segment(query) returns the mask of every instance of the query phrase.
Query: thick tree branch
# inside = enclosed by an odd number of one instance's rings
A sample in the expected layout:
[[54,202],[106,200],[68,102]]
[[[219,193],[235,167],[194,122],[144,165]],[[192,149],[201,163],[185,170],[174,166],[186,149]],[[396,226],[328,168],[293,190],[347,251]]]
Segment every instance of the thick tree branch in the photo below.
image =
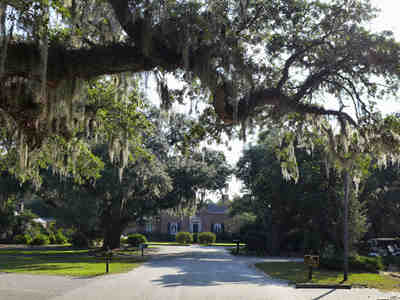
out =
[[[134,46],[121,43],[104,46],[99,46],[88,49],[76,49],[68,50],[55,46],[49,47],[48,70],[48,81],[58,81],[74,77],[87,79],[106,74],[114,74],[128,71],[135,72],[141,72],[151,70],[158,66],[164,67],[166,69],[176,69],[179,65],[176,59],[166,59],[160,56],[153,56],[150,58],[144,55],[141,50]],[[8,46],[8,53],[4,72],[6,76],[17,76],[36,79],[40,74],[39,61],[40,51],[34,44],[18,43],[13,43]]]
[[[354,126],[358,126],[356,122],[351,116],[344,112],[336,110],[328,110],[322,107],[310,104],[303,103],[297,100],[296,96],[292,97],[286,95],[276,88],[268,88],[250,92],[247,96],[240,99],[238,105],[238,120],[239,122],[255,114],[259,110],[267,107],[272,108],[277,108],[284,114],[297,112],[303,114],[310,114],[332,116],[344,119]],[[229,98],[229,85],[226,84],[218,89],[215,94],[214,106],[215,110],[221,119],[227,124],[233,124],[234,120],[234,109],[232,104],[227,104],[230,102],[225,98]]]
[[[230,70],[217,71],[215,63],[222,66],[226,60],[226,49],[221,49],[221,42],[226,35],[215,33],[217,38],[202,40],[207,37],[202,30],[203,24],[209,24],[211,13],[169,17],[157,23],[151,23],[151,17],[147,16],[147,10],[142,7],[140,12],[136,11],[136,7],[130,7],[129,0],[108,0],[114,11],[116,17],[129,38],[129,42],[104,45],[81,49],[70,49],[55,45],[50,46],[47,77],[49,86],[58,82],[75,78],[81,78],[86,79],[106,74],[112,74],[129,71],[134,72],[150,71],[158,67],[167,71],[182,69],[199,77],[203,84],[209,88],[214,97],[214,108],[219,117],[228,125],[234,123],[235,101],[233,94],[234,86],[239,84],[228,80]],[[282,113],[295,112],[336,116],[347,120],[354,125],[354,120],[348,115],[340,111],[329,110],[302,102],[304,98],[346,66],[353,57],[344,57],[346,54],[335,57],[324,65],[311,65],[316,70],[297,88],[297,92],[294,96],[283,93],[285,83],[289,80],[289,70],[306,52],[315,47],[325,43],[332,47],[323,37],[319,40],[312,40],[309,45],[292,49],[294,53],[286,62],[283,68],[281,77],[276,88],[254,89],[250,90],[247,95],[240,98],[238,104],[238,121],[244,120],[264,108],[269,107],[279,108]],[[20,77],[37,80],[40,78],[40,50],[33,44],[13,42],[9,45],[4,75],[8,77]],[[186,48],[188,57],[183,56],[185,42],[188,38],[186,30],[188,20],[196,23],[196,43]],[[250,65],[235,61],[235,71]],[[360,103],[359,95],[355,92],[355,96]],[[231,47],[233,42],[227,42]],[[219,84],[221,78],[224,84]],[[323,60],[317,62],[322,64]],[[350,91],[354,90],[351,86]]]
[[286,83],[289,78],[289,70],[292,65],[299,59],[305,55],[308,51],[317,46],[320,45],[324,44],[326,42],[322,39],[320,40],[310,42],[310,46],[307,47],[303,49],[299,49],[291,56],[286,61],[282,72],[282,76],[277,86],[278,89],[282,89],[283,85]]

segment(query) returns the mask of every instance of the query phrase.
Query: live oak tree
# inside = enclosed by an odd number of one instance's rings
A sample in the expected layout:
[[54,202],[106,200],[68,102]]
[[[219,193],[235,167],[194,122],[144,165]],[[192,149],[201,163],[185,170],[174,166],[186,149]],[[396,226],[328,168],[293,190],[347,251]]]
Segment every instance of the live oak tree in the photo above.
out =
[[383,169],[378,168],[374,163],[369,170],[368,177],[365,182],[365,187],[360,197],[361,201],[368,207],[368,217],[371,223],[370,233],[369,237],[392,237],[397,236],[400,229],[398,221],[400,215],[399,186],[399,174],[400,170],[398,164],[390,164],[387,168]]
[[[22,171],[29,166],[31,153],[40,148],[54,135],[70,139],[74,128],[87,121],[85,113],[75,112],[85,80],[101,75],[128,72],[138,73],[154,71],[164,75],[158,77],[159,91],[165,107],[170,107],[172,99],[198,98],[204,100],[207,106],[200,120],[208,130],[229,132],[234,125],[241,124],[241,136],[245,137],[246,127],[263,126],[269,121],[282,121],[301,129],[309,125],[320,132],[332,147],[336,147],[330,133],[321,126],[324,118],[331,117],[341,124],[342,129],[351,128],[362,142],[353,145],[378,149],[382,160],[398,149],[398,127],[395,122],[387,122],[376,114],[375,102],[397,93],[399,86],[399,44],[394,40],[391,32],[373,33],[364,27],[377,13],[368,0],[334,0],[329,2],[297,0],[281,1],[254,0],[162,1],[140,0],[71,0],[35,1],[10,0],[0,3],[1,39],[0,66],[1,88],[0,101],[3,140],[8,139],[19,154],[19,166]],[[187,90],[170,92],[165,73],[171,74],[187,84]],[[338,109],[325,108],[321,100],[336,99]],[[354,135],[341,134],[340,144],[344,147]]]
[[[222,194],[225,189],[232,174],[232,169],[227,162],[223,152],[209,149],[205,147],[200,151],[194,152],[189,157],[181,156],[171,156],[168,162],[168,172],[173,181],[173,190],[166,195],[167,203],[180,215],[187,213],[191,213],[197,209],[199,209],[205,205],[206,196],[211,194],[218,195]],[[175,206],[170,204],[175,202]]]
[[119,247],[121,234],[130,222],[141,220],[144,216],[155,215],[163,204],[163,197],[172,189],[171,180],[166,170],[166,166],[155,157],[151,159],[137,159],[134,163],[130,163],[121,181],[118,173],[118,169],[110,165],[103,172],[102,177],[95,186],[90,186],[88,190],[92,197],[102,201],[100,214],[101,226],[104,232],[104,247],[115,248]]
[[28,192],[29,190],[26,184],[22,186],[15,177],[7,172],[3,172],[0,176],[0,191],[1,189],[0,198],[0,239],[7,239],[11,238],[14,233],[14,229],[18,229],[23,230],[27,228],[16,228],[18,223],[19,216],[15,212],[22,213],[19,209],[23,203],[24,197]]
[[[163,119],[161,112],[155,108],[141,107],[140,112],[136,111],[134,92],[128,105],[115,100],[111,95],[114,90],[108,81],[93,82],[89,91],[88,107],[97,115],[96,121],[103,126],[90,132],[87,138],[92,149],[92,153],[104,163],[97,178],[91,178],[78,185],[72,177],[68,176],[60,181],[57,175],[49,173],[42,175],[44,182],[39,192],[48,206],[54,206],[53,215],[63,222],[73,226],[89,237],[101,236],[104,240],[104,245],[113,248],[119,247],[119,237],[130,222],[140,222],[146,217],[157,215],[162,210],[173,209],[180,213],[187,208],[194,208],[197,203],[196,193],[199,189],[216,190],[223,189],[231,172],[223,153],[204,149],[203,155],[196,151],[195,145],[185,145],[185,138],[190,128],[190,120],[179,114],[170,114],[168,121]],[[110,137],[117,135],[126,138],[114,141]],[[180,154],[185,150],[192,152],[190,156]],[[164,122],[168,122],[174,126],[160,126]],[[147,121],[155,125],[149,126]]]
[[[244,183],[243,196],[233,203],[233,209],[234,213],[249,212],[255,214],[258,222],[264,230],[265,238],[268,242],[269,250],[273,253],[279,253],[279,249],[286,244],[301,249],[300,243],[304,242],[304,251],[320,252],[327,243],[334,244],[339,253],[343,247],[343,213],[342,203],[344,183],[339,172],[334,168],[326,165],[325,160],[326,155],[319,144],[312,153],[304,149],[295,149],[296,156],[299,172],[299,178],[297,183],[293,180],[284,179],[280,162],[276,156],[276,135],[264,132],[260,137],[258,144],[250,147],[245,150],[237,165],[236,175]],[[360,205],[357,195],[353,190],[349,203],[350,211],[349,215],[351,247],[353,249],[356,242],[362,238],[368,228],[365,216],[365,207]]]
[[[331,116],[348,122],[350,126],[359,127],[358,120],[364,123],[374,122],[372,102],[397,91],[399,74],[399,46],[390,32],[370,33],[365,26],[377,13],[367,0],[337,0],[328,2],[296,0],[285,1],[247,0],[198,1],[102,0],[81,1],[77,0],[28,1],[8,0],[2,2],[0,11],[2,47],[0,65],[2,122],[7,130],[6,136],[14,139],[24,155],[41,146],[49,135],[70,137],[72,128],[86,117],[74,118],[74,108],[80,99],[81,87],[84,81],[101,75],[128,72],[138,73],[154,71],[171,74],[188,83],[190,93],[170,93],[164,76],[159,77],[160,94],[166,107],[175,98],[199,94],[207,103],[204,120],[222,129],[240,123],[245,128],[248,121],[254,120],[262,123],[264,119],[279,118],[290,113],[305,115]],[[332,96],[342,105],[337,109],[327,109],[317,101]],[[344,109],[348,103],[352,104],[355,116]]]

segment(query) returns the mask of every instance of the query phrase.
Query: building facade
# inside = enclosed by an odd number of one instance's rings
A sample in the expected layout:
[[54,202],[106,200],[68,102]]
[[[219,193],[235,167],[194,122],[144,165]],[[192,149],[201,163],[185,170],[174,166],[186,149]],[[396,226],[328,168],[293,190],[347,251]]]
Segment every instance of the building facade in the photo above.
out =
[[179,217],[170,215],[166,213],[162,213],[157,217],[150,220],[143,225],[133,224],[127,228],[126,233],[141,232],[150,234],[152,233],[176,235],[177,233],[182,231],[194,233],[206,232],[223,233],[232,233],[238,230],[232,223],[232,219],[229,215],[227,207],[214,204],[209,204],[208,206],[200,210],[199,212],[192,216]]

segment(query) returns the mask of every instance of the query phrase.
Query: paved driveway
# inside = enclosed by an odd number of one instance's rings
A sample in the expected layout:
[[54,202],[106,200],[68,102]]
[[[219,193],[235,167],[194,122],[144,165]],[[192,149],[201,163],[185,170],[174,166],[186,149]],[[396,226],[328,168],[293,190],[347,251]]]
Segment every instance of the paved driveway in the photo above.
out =
[[283,282],[272,280],[251,266],[255,262],[267,259],[233,257],[222,248],[209,248],[196,246],[186,247],[170,247],[163,247],[159,256],[142,266],[128,273],[105,276],[89,279],[76,279],[57,277],[17,275],[9,274],[0,274],[0,299],[11,299],[78,300],[164,300],[206,300],[211,299],[248,300],[293,299],[300,300],[304,299],[323,300],[339,299],[341,300],[354,299],[365,300],[388,299],[392,296],[400,296],[394,293],[384,294],[374,290],[365,289],[337,290],[322,289],[316,290],[297,290]]

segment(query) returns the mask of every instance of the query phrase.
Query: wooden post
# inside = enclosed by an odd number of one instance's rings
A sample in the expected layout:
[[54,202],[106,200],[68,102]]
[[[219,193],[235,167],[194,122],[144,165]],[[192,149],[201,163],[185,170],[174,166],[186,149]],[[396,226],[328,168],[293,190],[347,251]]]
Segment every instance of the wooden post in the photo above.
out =
[[312,279],[313,266],[314,267],[318,267],[319,265],[319,256],[315,255],[305,255],[304,258],[304,262],[308,267],[308,280],[311,281]]

